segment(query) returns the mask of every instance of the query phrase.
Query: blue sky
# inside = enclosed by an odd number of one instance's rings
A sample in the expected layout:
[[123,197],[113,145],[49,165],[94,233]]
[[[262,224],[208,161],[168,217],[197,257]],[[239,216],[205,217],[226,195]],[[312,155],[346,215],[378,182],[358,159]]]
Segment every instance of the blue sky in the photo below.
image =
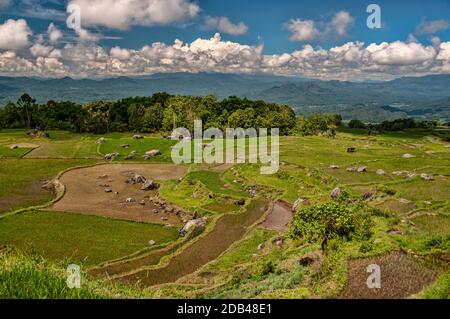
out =
[[[25,31],[22,25],[9,23],[10,29],[4,28],[5,32],[18,27],[27,36],[27,43],[5,43],[7,39],[0,40],[0,52],[11,51],[37,66],[37,58],[57,59],[68,68],[72,67],[73,61],[68,61],[64,50],[67,45],[76,47],[81,50],[81,46],[99,48],[109,54],[114,47],[120,61],[133,56],[138,51],[157,42],[164,42],[166,52],[156,57],[169,63],[174,53],[171,47],[176,38],[189,45],[199,39],[212,39],[216,33],[220,33],[220,44],[228,42],[235,44],[233,54],[240,50],[245,54],[257,54],[261,56],[259,63],[264,63],[265,56],[277,55],[279,59],[261,67],[261,72],[315,76],[304,69],[307,65],[302,65],[295,71],[295,63],[304,63],[304,53],[290,59],[284,55],[303,50],[307,45],[315,49],[315,63],[320,63],[321,49],[328,51],[352,43],[364,43],[364,49],[373,44],[402,42],[391,47],[380,48],[374,56],[374,47],[358,55],[367,60],[372,57],[377,65],[363,65],[360,69],[376,70],[374,78],[389,78],[410,74],[443,73],[450,68],[447,64],[447,43],[450,39],[450,0],[421,1],[417,0],[366,1],[360,0],[346,1],[324,0],[320,1],[256,0],[125,0],[126,7],[115,6],[116,0],[0,0],[0,36],[3,26],[9,21],[25,20],[29,32]],[[66,9],[68,2],[81,6],[81,23],[82,33],[67,28],[65,20],[67,16]],[[377,3],[381,8],[382,29],[369,29],[365,23],[369,14],[365,10],[370,3]],[[146,57],[151,60],[150,67],[125,71],[131,74],[143,73],[164,69],[152,58]],[[55,43],[48,43],[50,23],[62,34]],[[203,45],[221,56],[223,47],[216,45],[213,49],[206,41]],[[281,64],[280,59],[289,65],[289,70],[274,70],[273,66]],[[258,69],[246,68],[252,61],[242,61],[244,72],[258,72]],[[348,48],[352,57],[346,56],[346,63],[351,64],[356,56],[355,50]],[[37,43],[42,47],[33,49],[31,56],[27,50]],[[421,65],[417,68],[406,68],[409,62]],[[220,71],[227,66],[211,67],[211,71]],[[0,73],[18,73],[13,71],[2,69],[0,64]],[[85,74],[83,70],[73,68],[71,72]],[[51,50],[61,50],[61,55],[57,52],[50,56]],[[186,67],[180,65],[180,71],[186,71]],[[245,52],[247,45],[253,53]],[[370,77],[368,71],[361,78]],[[401,56],[402,52],[406,53],[404,61]],[[143,51],[139,55],[142,59]]]

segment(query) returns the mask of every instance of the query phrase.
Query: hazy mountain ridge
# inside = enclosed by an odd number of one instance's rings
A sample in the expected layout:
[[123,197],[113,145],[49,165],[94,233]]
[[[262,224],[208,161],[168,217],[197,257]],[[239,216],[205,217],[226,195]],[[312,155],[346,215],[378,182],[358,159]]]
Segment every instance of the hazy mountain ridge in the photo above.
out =
[[165,91],[172,94],[199,95],[216,94],[220,99],[232,95],[291,105],[299,113],[329,112],[340,113],[347,119],[357,117],[368,122],[409,116],[430,119],[450,119],[450,75],[434,75],[422,77],[407,77],[385,82],[367,82],[325,81],[295,77],[287,77],[264,75],[250,75],[203,73],[161,73],[146,76],[97,79],[76,79],[68,78],[54,79],[15,77],[0,77],[0,105],[4,105],[7,101],[15,101],[25,91],[42,103],[51,100],[68,100],[83,103],[101,99],[113,100],[131,96],[146,96],[158,92]]

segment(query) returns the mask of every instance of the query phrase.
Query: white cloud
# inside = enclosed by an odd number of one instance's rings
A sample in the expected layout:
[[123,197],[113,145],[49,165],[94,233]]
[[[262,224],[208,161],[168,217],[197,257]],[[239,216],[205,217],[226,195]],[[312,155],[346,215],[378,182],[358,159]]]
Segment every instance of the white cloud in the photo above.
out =
[[349,12],[345,11],[339,11],[334,15],[332,19],[329,23],[326,28],[326,32],[329,33],[335,33],[339,36],[347,36],[347,34],[349,27],[353,24],[354,20],[354,19],[350,14]]
[[206,16],[204,24],[202,27],[207,30],[217,30],[223,33],[234,35],[241,35],[247,33],[248,27],[242,22],[236,23],[238,24],[234,24],[226,17],[214,17]]
[[354,22],[354,18],[346,11],[339,11],[333,15],[330,21],[326,22],[322,21],[317,22],[313,20],[292,19],[288,22],[284,24],[284,28],[291,32],[289,39],[291,41],[295,41],[302,42],[314,40],[320,37],[322,38],[330,36],[346,37],[349,29]]
[[420,35],[425,34],[433,34],[440,31],[445,30],[449,28],[449,23],[447,20],[441,19],[439,20],[429,21],[423,20],[416,30],[416,33]]
[[424,47],[423,45],[413,42],[407,43],[396,41],[389,44],[387,43],[383,43],[381,48],[379,47],[373,50],[371,55],[372,59],[376,64],[385,65],[411,65],[418,64],[434,59],[437,53],[433,46],[428,46]]
[[292,33],[288,40],[293,41],[307,41],[314,40],[319,34],[319,32],[315,26],[315,22],[312,20],[308,20],[292,19],[283,26]]
[[68,4],[75,4],[79,6],[81,10],[81,20],[84,27],[93,26],[103,26],[116,29],[126,29],[133,25],[143,25],[147,26],[156,25],[167,25],[173,23],[185,21],[196,17],[200,10],[199,6],[189,0],[70,0]]
[[49,42],[52,44],[56,44],[61,37],[63,36],[62,32],[52,23],[50,23],[50,24],[48,27],[47,34],[48,32]]
[[9,19],[4,23],[0,25],[0,50],[18,50],[23,48],[28,45],[28,37],[33,34],[24,19],[15,20]]

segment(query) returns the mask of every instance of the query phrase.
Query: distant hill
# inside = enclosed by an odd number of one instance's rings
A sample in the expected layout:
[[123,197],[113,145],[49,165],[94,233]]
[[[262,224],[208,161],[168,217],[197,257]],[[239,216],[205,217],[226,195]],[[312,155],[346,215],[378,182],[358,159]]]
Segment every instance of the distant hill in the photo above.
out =
[[342,114],[345,119],[357,118],[367,121],[377,121],[409,116],[424,119],[450,119],[450,75],[434,75],[422,77],[407,77],[385,82],[369,82],[323,81],[298,77],[293,77],[207,73],[163,73],[137,77],[124,77],[100,79],[74,79],[70,78],[52,79],[17,77],[0,77],[0,105],[4,105],[7,101],[15,101],[25,91],[42,103],[51,100],[69,100],[82,103],[103,99],[113,100],[131,96],[144,96],[163,91],[173,94],[194,95],[216,94],[220,99],[231,95],[291,105],[298,113],[310,114],[316,112],[330,112]]

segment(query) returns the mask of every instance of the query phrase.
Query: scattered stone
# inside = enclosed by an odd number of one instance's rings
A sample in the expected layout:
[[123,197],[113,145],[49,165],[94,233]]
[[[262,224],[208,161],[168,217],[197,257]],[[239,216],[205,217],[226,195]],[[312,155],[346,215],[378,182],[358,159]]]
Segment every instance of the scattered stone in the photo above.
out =
[[331,169],[338,169],[341,167],[338,165],[333,164],[328,167]]
[[337,187],[334,189],[333,190],[331,194],[331,197],[335,200],[339,199],[340,195],[341,197],[342,192],[340,188],[338,187]]
[[421,173],[423,174],[420,174],[420,178],[423,180],[427,181],[431,181],[434,180],[433,176],[429,175],[425,173]]
[[135,154],[130,154],[123,159],[125,160],[135,160],[136,158]]
[[106,154],[104,157],[105,160],[112,160],[121,155],[117,152],[113,152],[113,153]]
[[150,156],[146,155],[143,155],[142,158],[142,160],[146,161],[149,160]]
[[160,151],[155,149],[156,150],[152,150],[145,152],[145,156],[146,155],[151,157],[161,155],[161,152]]
[[406,179],[410,179],[415,177],[416,175],[416,174],[411,172],[405,171],[396,171],[392,173],[394,174],[393,175],[405,178]]
[[416,157],[414,155],[410,154],[406,153],[408,154],[403,154],[403,156],[402,157],[406,159],[412,158]]
[[403,234],[400,230],[396,229],[392,229],[387,232],[389,235],[401,235]]
[[156,241],[155,240],[151,240],[147,243],[152,246],[156,244]]
[[378,244],[382,242],[382,239],[380,238],[376,238],[373,242],[374,244]]
[[11,145],[10,148],[12,150],[18,149],[19,148],[18,145]]
[[132,183],[137,184],[141,184],[145,183],[147,179],[142,175],[136,174],[132,177],[132,180],[131,178]]
[[160,186],[159,184],[149,180],[148,180],[146,181],[145,181],[141,188],[141,190],[147,191],[148,190],[154,190],[159,188]]
[[349,172],[356,172],[357,171],[356,167],[352,166],[350,167],[348,167],[347,170]]
[[283,238],[279,238],[274,240],[273,239],[272,243],[277,246],[279,247],[283,246],[284,242],[284,239]]
[[155,215],[156,214],[159,212],[157,209],[153,209],[152,211]]
[[141,135],[134,135],[132,138],[136,140],[139,140],[145,138]]
[[400,198],[398,201],[403,204],[407,204],[411,203],[411,201],[403,198]]
[[143,206],[145,206],[146,202],[145,204],[145,200],[141,200],[139,204]]
[[239,199],[240,200],[236,201],[236,205],[242,206],[245,205],[245,199],[241,199],[243,198]]
[[120,144],[121,149],[122,148],[126,148],[125,149],[130,147],[130,144]]
[[26,134],[31,137],[36,138],[48,138],[49,136],[49,134],[41,130],[37,129],[33,130],[35,131],[28,131]]
[[106,142],[104,141],[106,141],[104,137],[101,137],[96,140],[96,144],[102,144]]
[[360,166],[357,171],[360,173],[365,172],[367,172],[367,166]]
[[100,179],[105,179],[109,177],[107,174],[104,174],[97,177]]
[[163,221],[167,221],[169,219],[166,217],[161,217],[162,222]]
[[128,198],[124,201],[127,203],[132,203],[136,201],[134,199],[130,197],[131,198]]
[[263,250],[265,248],[265,244],[263,243],[262,243],[258,245],[257,249],[259,250]]
[[111,193],[112,191],[112,189],[110,188],[106,188],[103,190],[107,193]]
[[376,174],[380,176],[383,176],[387,173],[382,169],[378,169],[376,172]]
[[432,205],[432,202],[430,201],[425,201],[424,203],[427,205]]
[[186,223],[180,230],[179,232],[181,236],[187,235],[186,234],[190,231],[196,229],[201,229],[205,227],[207,223],[207,218],[205,217],[200,217],[202,218],[193,219],[187,222]]
[[298,198],[294,203],[292,207],[292,212],[296,212],[300,206],[301,207],[304,203],[305,204],[309,201],[306,199],[302,198]]

